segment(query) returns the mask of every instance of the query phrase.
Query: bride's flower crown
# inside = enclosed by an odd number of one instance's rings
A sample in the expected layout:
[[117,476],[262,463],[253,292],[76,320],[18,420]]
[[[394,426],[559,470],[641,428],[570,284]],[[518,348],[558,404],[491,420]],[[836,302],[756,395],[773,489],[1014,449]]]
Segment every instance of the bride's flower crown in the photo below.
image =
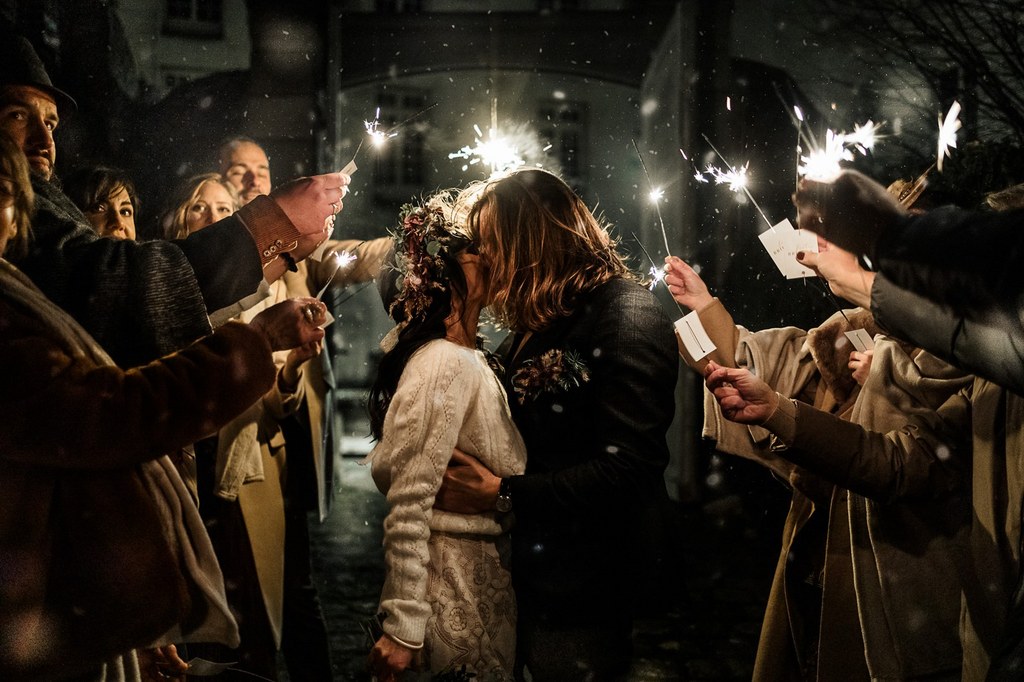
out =
[[404,204],[399,212],[400,226],[391,232],[395,245],[394,266],[398,272],[396,284],[399,291],[387,310],[394,320],[411,321],[422,316],[430,305],[435,292],[445,292],[449,285],[448,265],[444,257],[457,253],[470,243],[470,238],[446,217],[444,208],[439,206]]

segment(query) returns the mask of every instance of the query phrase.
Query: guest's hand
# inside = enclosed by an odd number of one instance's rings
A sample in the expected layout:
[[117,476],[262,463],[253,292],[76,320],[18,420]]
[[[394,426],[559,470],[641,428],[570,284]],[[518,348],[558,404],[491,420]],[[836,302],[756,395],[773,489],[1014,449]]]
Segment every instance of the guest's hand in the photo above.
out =
[[830,290],[837,296],[869,310],[871,305],[871,289],[876,274],[862,268],[853,254],[819,238],[819,252],[803,251],[797,252],[796,257],[801,264],[813,270],[828,283]]
[[873,356],[873,350],[866,351],[851,351],[848,365],[854,379],[860,386],[864,385],[869,374]]
[[316,176],[299,178],[274,189],[270,195],[301,234],[298,247],[291,252],[291,256],[297,261],[304,259],[321,243],[328,238],[333,227],[333,218],[343,207],[342,199],[346,192],[351,177],[339,171]]
[[668,256],[665,260],[666,265],[665,274],[665,281],[669,291],[675,301],[691,310],[700,310],[713,300],[705,283],[696,272],[687,263],[675,256]]
[[306,362],[320,353],[322,349],[322,342],[314,341],[294,348],[289,352],[281,369],[281,376],[280,387],[284,393],[294,393],[298,386],[302,367]]
[[874,255],[875,246],[880,235],[908,213],[883,186],[857,171],[846,170],[842,172],[836,180],[830,183],[802,180],[792,198],[798,212],[798,227],[816,232],[835,244],[856,254]]
[[414,659],[415,651],[397,642],[387,635],[383,635],[377,640],[368,657],[368,664],[372,675],[377,682],[396,682],[399,674],[409,668]]
[[723,367],[710,361],[704,371],[706,384],[720,406],[723,414],[728,420],[744,424],[763,424],[774,412],[778,408],[779,396],[768,384],[747,370]]
[[174,643],[163,646],[151,649],[138,649],[136,653],[143,682],[184,682],[189,665],[179,657]]
[[453,455],[443,476],[442,483],[435,499],[434,507],[445,511],[466,514],[477,514],[495,510],[500,484],[500,478],[496,476],[476,458],[455,449]]
[[319,327],[326,322],[326,306],[319,300],[312,298],[296,298],[283,301],[261,312],[249,323],[250,327],[263,334],[273,350],[285,350],[321,341],[325,335],[324,330]]

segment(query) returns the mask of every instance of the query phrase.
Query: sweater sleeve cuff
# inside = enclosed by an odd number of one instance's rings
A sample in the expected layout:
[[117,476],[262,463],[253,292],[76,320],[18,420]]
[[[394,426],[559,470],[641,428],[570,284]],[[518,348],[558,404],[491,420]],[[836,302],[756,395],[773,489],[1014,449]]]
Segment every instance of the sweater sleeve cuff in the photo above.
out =
[[792,446],[796,437],[796,425],[797,409],[793,400],[778,394],[779,401],[775,410],[765,421],[762,426],[773,433],[787,446]]
[[409,649],[415,650],[422,649],[424,645],[423,643],[417,644],[413,644],[403,640],[396,636],[390,633],[386,633],[387,636],[399,644]]
[[237,215],[256,243],[263,268],[278,259],[282,253],[288,253],[296,249],[301,234],[274,200],[267,196],[259,196],[238,211]]

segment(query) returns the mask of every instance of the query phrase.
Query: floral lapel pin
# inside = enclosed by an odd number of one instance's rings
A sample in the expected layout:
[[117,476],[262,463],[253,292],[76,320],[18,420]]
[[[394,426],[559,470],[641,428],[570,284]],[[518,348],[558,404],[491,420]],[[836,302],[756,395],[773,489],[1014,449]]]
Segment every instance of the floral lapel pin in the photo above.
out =
[[526,360],[513,375],[511,382],[520,405],[524,404],[527,400],[534,400],[542,393],[547,392],[551,393],[570,390],[590,380],[590,371],[575,352],[552,349],[536,357]]

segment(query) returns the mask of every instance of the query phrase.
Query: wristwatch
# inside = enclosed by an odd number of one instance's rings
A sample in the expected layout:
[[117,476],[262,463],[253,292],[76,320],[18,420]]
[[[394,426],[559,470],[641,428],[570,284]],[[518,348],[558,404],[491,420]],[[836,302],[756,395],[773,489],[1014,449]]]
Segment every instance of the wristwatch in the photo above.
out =
[[510,478],[502,478],[500,482],[497,500],[496,499],[495,507],[498,512],[505,513],[512,511],[512,500],[511,493]]

